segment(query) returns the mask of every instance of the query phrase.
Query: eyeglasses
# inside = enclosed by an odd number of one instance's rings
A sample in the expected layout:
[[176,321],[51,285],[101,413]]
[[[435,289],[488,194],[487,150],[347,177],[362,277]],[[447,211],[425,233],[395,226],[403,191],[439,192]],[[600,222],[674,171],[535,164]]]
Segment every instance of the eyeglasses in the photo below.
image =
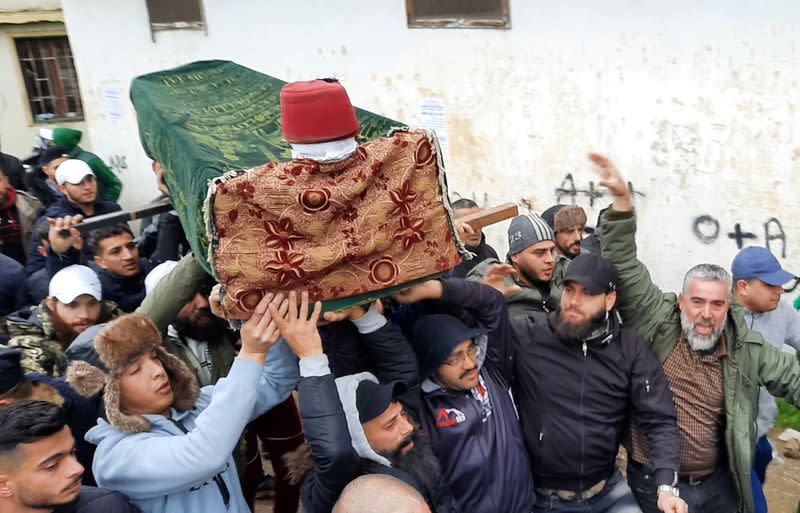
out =
[[478,343],[473,343],[468,347],[467,351],[461,353],[457,355],[449,357],[444,363],[451,366],[457,366],[463,363],[466,357],[468,356],[472,358],[477,359],[481,353],[481,347]]

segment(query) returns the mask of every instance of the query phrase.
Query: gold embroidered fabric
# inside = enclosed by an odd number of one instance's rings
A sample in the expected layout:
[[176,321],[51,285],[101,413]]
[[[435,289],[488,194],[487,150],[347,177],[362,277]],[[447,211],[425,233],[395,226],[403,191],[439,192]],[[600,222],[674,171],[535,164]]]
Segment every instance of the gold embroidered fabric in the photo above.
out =
[[[449,270],[462,261],[453,235],[443,176],[434,135],[427,131],[403,131],[360,145],[355,153],[340,162],[324,163],[301,159],[280,163],[273,162],[245,171],[230,173],[212,183],[208,201],[212,216],[207,220],[212,242],[212,267],[225,288],[223,306],[231,319],[245,319],[267,291],[308,290],[312,300],[331,301],[383,290]],[[339,309],[347,305],[347,301],[338,303]]]

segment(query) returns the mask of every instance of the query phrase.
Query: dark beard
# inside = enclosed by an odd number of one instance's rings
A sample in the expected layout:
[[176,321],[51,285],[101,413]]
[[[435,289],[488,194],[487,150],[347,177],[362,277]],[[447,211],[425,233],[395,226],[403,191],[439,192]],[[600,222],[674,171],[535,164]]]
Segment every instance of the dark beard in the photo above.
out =
[[559,310],[555,333],[558,339],[565,341],[582,342],[594,332],[603,326],[607,318],[607,313],[603,308],[588,320],[580,323],[572,323],[565,321]]
[[[393,463],[392,465],[410,474],[420,486],[432,491],[438,488],[442,480],[440,463],[431,447],[429,437],[420,430],[416,428],[412,435],[403,440],[395,451],[379,453]],[[415,444],[405,456],[401,451],[411,440]]]
[[181,335],[195,340],[213,343],[218,341],[225,335],[227,328],[227,323],[223,320],[211,315],[209,309],[209,314],[211,317],[211,321],[208,326],[202,327],[196,326],[186,319],[176,318],[173,325],[177,332]]

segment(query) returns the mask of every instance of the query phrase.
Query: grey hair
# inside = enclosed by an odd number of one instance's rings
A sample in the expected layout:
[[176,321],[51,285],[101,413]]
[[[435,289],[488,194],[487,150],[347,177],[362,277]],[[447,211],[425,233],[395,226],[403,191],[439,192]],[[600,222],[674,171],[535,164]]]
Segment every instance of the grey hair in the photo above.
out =
[[689,285],[693,280],[710,281],[720,281],[725,283],[726,285],[728,299],[730,299],[732,294],[732,280],[730,275],[726,269],[714,264],[698,264],[690,269],[686,274],[683,281],[682,292],[684,295],[688,293]]

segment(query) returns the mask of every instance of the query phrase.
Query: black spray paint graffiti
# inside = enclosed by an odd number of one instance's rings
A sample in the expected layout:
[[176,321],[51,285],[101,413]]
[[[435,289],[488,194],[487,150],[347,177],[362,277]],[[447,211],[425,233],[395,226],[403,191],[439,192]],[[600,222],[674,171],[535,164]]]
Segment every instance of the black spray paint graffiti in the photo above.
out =
[[489,207],[489,198],[488,193],[484,192],[482,200],[478,200],[476,193],[474,192],[470,195],[466,196],[459,193],[455,191],[450,191],[451,203],[459,199],[468,199],[474,201],[480,208],[484,209]]
[[112,155],[109,160],[110,166],[112,168],[119,174],[123,174],[121,173],[128,168],[125,155]]
[[[575,181],[571,173],[567,173],[559,186],[555,190],[556,202],[561,204],[561,198],[564,197],[570,198],[572,204],[576,204],[576,201],[579,196],[584,196],[588,198],[590,207],[593,207],[596,200],[603,198],[608,192],[602,188],[597,188],[594,181],[589,181],[587,188],[583,189],[578,189],[575,184]],[[633,196],[638,195],[645,198],[645,194],[635,190],[633,186],[632,182],[628,181],[628,188]]]
[[[695,218],[693,222],[693,232],[700,242],[704,244],[712,244],[717,241],[720,235],[721,229],[719,221],[712,216],[705,214]],[[781,258],[786,258],[786,235],[778,218],[770,217],[763,225],[765,247],[774,253],[772,246],[775,241],[780,241],[780,254]],[[726,234],[728,238],[734,240],[738,249],[741,249],[746,241],[758,241],[757,235],[753,232],[743,231],[740,223],[736,223],[732,231]]]

